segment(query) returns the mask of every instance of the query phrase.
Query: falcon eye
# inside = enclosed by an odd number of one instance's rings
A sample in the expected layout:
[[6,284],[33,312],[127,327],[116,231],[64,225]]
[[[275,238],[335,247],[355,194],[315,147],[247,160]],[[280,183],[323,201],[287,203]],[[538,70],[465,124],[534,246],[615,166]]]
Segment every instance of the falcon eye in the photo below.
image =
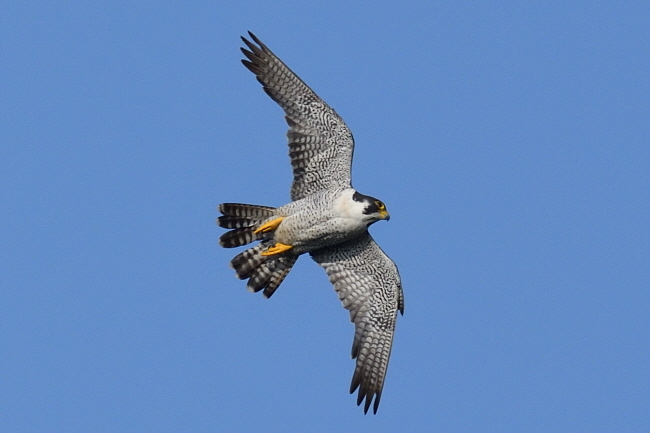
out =
[[375,203],[379,211],[385,210],[385,206],[384,203],[378,200],[374,202]]

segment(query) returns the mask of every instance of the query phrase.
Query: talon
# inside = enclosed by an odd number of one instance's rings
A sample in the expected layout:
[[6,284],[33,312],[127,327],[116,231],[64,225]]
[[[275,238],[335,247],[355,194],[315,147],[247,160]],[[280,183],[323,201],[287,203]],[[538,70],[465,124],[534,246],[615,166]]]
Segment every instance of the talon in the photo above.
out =
[[293,248],[292,246],[283,244],[281,243],[276,243],[260,254],[263,256],[267,256],[279,254],[289,250]]
[[266,223],[262,225],[254,231],[254,234],[262,233],[266,233],[274,230],[277,228],[284,218],[285,217],[280,217]]

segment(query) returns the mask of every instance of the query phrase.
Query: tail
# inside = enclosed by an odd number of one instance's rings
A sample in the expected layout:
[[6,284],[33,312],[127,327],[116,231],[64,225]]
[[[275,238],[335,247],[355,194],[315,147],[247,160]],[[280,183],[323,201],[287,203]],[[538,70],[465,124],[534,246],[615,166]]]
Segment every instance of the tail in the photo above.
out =
[[275,208],[262,206],[230,203],[224,203],[219,206],[219,211],[223,214],[217,219],[217,223],[221,228],[233,229],[223,234],[220,238],[219,242],[222,247],[231,248],[245,245],[252,242],[263,238],[263,234],[255,234],[254,231],[259,225],[274,214]]
[[248,279],[247,289],[252,292],[258,292],[262,290],[265,297],[270,298],[289,272],[299,256],[288,253],[263,257],[260,253],[273,244],[268,238],[268,234],[254,233],[257,227],[274,215],[275,208],[262,206],[244,204],[224,203],[219,206],[219,210],[223,215],[218,218],[217,222],[220,227],[231,229],[220,237],[220,245],[226,248],[231,248],[245,245],[260,239],[261,243],[240,253],[232,259],[231,265],[239,279]]

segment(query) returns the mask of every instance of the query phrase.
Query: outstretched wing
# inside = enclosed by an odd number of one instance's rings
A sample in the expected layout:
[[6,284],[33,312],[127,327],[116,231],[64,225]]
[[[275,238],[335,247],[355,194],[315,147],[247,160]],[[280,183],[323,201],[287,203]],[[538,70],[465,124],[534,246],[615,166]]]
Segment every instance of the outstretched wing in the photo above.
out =
[[374,397],[373,413],[376,413],[380,400],[390,355],[397,314],[398,309],[403,315],[404,302],[400,278],[395,264],[381,249],[367,232],[358,238],[337,245],[316,250],[311,253],[312,258],[325,269],[344,307],[350,311],[351,320],[355,325],[355,333],[352,348],[352,358],[356,358],[356,365],[350,388],[350,394],[359,388],[357,404],[361,404],[365,397],[364,413],[367,412]]
[[242,37],[249,50],[241,49],[248,60],[242,60],[243,64],[254,73],[268,95],[283,108],[289,128],[287,135],[289,143],[289,151],[294,177],[291,189],[291,199],[295,201],[320,190],[351,187],[351,166],[354,144],[352,134],[338,114],[323,101],[253,34],[249,32],[250,37],[257,45]]

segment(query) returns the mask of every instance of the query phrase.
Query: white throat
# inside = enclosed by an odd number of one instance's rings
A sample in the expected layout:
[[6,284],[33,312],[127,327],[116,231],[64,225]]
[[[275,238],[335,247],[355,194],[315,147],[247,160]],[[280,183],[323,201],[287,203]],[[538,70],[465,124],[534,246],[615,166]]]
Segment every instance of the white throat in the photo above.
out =
[[342,192],[337,200],[335,205],[338,215],[344,218],[363,219],[364,215],[364,211],[368,203],[355,201],[353,197],[355,190],[351,188]]

